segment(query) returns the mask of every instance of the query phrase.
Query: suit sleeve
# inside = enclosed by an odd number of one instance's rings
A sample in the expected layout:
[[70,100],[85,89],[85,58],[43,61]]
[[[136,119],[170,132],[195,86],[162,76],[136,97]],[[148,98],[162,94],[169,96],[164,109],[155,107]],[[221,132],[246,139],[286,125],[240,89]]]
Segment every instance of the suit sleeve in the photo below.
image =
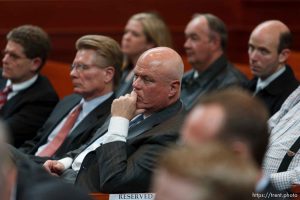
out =
[[[70,104],[73,98],[78,98],[73,95],[71,95],[64,98],[64,99],[57,103],[47,120],[43,125],[38,131],[36,135],[36,136],[29,140],[26,140],[19,148],[22,152],[30,154],[34,154],[36,151],[38,147],[37,145],[39,145],[44,142],[49,135],[50,133],[53,129],[53,124],[57,123],[61,120],[58,120],[59,117],[64,117],[61,113],[62,110],[66,110],[66,104]],[[67,113],[69,111],[67,111],[63,113]]]
[[85,149],[87,148],[87,145],[85,144],[79,147],[79,148],[74,150],[67,153],[66,154],[66,155],[62,157],[69,157],[73,159],[80,153]]
[[9,129],[12,134],[12,136],[15,140],[15,144],[17,147],[19,146],[25,141],[30,138],[33,138],[36,134],[37,130],[41,127],[48,117],[56,103],[56,101],[45,102],[41,101],[34,101],[36,102],[28,103],[22,107],[19,111],[10,117],[6,119],[5,120],[8,125]]
[[176,141],[176,136],[171,134],[169,135],[153,136],[142,143],[136,146],[130,145],[130,147],[124,142],[114,142],[108,143],[103,145],[97,149],[98,166],[99,174],[100,186],[99,190],[102,192],[114,192],[145,192],[149,191],[150,180],[152,172],[156,165],[156,161],[158,156],[166,149],[168,143]]
[[36,84],[27,90],[22,92],[18,95],[22,95],[22,104],[18,107],[17,107],[15,111],[12,115],[4,119],[7,124],[14,140],[14,145],[17,147],[21,146],[26,140],[31,139],[35,136],[37,132],[43,125],[54,108],[58,101],[58,97],[50,84],[44,80],[43,82],[38,79]]
[[[51,125],[51,121],[49,121],[50,116],[43,125],[37,132],[34,137],[30,139],[25,141],[19,148],[22,152],[30,154],[34,154],[35,152],[36,151],[32,152],[33,150],[36,146],[42,139],[45,135],[45,130],[47,130]],[[48,107],[48,108],[41,106],[36,106],[38,107],[33,109],[40,109],[40,111],[43,111],[49,113],[52,111],[52,108]],[[38,114],[39,113],[35,113],[33,117],[34,118],[36,118]],[[56,110],[56,106],[53,110],[53,111]],[[17,123],[17,121],[15,121],[12,123]],[[12,120],[16,120],[18,119],[12,119]],[[25,112],[25,109],[22,110]],[[26,117],[31,117],[29,116],[28,116]],[[22,120],[20,119],[22,118],[19,119],[18,120]]]

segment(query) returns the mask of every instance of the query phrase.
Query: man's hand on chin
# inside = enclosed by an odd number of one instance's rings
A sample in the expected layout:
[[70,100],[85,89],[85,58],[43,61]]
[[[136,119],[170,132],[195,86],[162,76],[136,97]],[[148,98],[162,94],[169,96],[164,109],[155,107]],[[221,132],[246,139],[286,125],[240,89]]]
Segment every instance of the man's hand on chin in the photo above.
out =
[[135,116],[144,112],[144,109],[138,109],[138,111],[136,105],[137,99],[137,95],[135,91],[133,91],[129,94],[127,94],[118,98],[113,101],[111,111],[112,116],[116,116],[123,117],[129,120],[129,121]]

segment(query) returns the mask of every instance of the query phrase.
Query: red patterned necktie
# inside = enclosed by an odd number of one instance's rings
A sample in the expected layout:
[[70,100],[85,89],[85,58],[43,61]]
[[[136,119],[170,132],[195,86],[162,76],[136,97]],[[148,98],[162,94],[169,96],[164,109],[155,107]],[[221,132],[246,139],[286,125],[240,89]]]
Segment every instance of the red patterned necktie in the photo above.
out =
[[7,97],[8,95],[12,90],[12,86],[10,85],[8,86],[6,86],[0,93],[0,109],[2,108],[7,101]]
[[62,127],[57,134],[49,144],[39,153],[38,152],[38,156],[43,157],[50,157],[54,155],[54,154],[58,149],[64,141],[68,135],[75,123],[82,109],[82,104],[79,104],[69,115]]

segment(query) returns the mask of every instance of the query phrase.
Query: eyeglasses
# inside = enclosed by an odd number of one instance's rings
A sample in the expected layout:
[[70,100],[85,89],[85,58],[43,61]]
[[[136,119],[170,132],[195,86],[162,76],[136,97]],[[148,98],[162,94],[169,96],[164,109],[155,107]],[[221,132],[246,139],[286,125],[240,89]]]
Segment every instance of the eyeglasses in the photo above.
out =
[[21,56],[13,52],[6,51],[2,51],[2,53],[3,57],[7,56],[13,60],[25,59],[29,59],[27,57]]
[[[73,63],[72,65],[71,63],[70,70],[72,71],[74,69],[78,72],[86,71],[93,68],[98,68],[102,69],[106,67],[100,67],[96,65],[89,65],[77,63]],[[96,67],[93,67],[94,66]]]

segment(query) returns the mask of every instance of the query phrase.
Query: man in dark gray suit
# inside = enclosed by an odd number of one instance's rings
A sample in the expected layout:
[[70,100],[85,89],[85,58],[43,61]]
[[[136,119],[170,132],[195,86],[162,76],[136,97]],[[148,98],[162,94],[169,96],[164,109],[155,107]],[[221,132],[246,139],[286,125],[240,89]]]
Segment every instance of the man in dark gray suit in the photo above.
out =
[[[63,99],[56,107],[36,137],[32,140],[25,143],[20,149],[25,153],[42,157],[40,162],[44,162],[49,157],[55,158],[63,155],[68,152],[78,148],[92,137],[98,128],[101,127],[110,113],[111,104],[114,98],[113,90],[115,89],[118,83],[121,63],[122,63],[122,54],[119,46],[117,42],[109,37],[98,35],[87,35],[78,39],[76,43],[77,52],[71,68],[70,74],[74,89],[74,94]],[[55,138],[60,134],[73,110],[79,105],[83,105],[79,115],[73,125],[69,130],[65,138],[60,139],[60,145],[54,144]],[[49,147],[57,148],[51,152],[48,151]],[[38,161],[38,157],[33,158]]]
[[76,184],[87,189],[92,192],[98,191],[107,193],[128,192],[145,192],[149,191],[150,179],[158,156],[167,146],[171,142],[176,141],[178,134],[173,133],[178,131],[181,125],[183,114],[183,107],[179,98],[180,94],[181,79],[183,72],[183,63],[178,53],[171,49],[166,47],[157,47],[144,52],[138,60],[134,70],[135,77],[133,84],[133,92],[113,101],[111,116],[108,127],[107,125],[98,130],[93,139],[83,148],[65,158],[58,161],[48,160],[44,165],[49,172],[60,175],[70,180],[71,174],[75,180],[77,174]]

